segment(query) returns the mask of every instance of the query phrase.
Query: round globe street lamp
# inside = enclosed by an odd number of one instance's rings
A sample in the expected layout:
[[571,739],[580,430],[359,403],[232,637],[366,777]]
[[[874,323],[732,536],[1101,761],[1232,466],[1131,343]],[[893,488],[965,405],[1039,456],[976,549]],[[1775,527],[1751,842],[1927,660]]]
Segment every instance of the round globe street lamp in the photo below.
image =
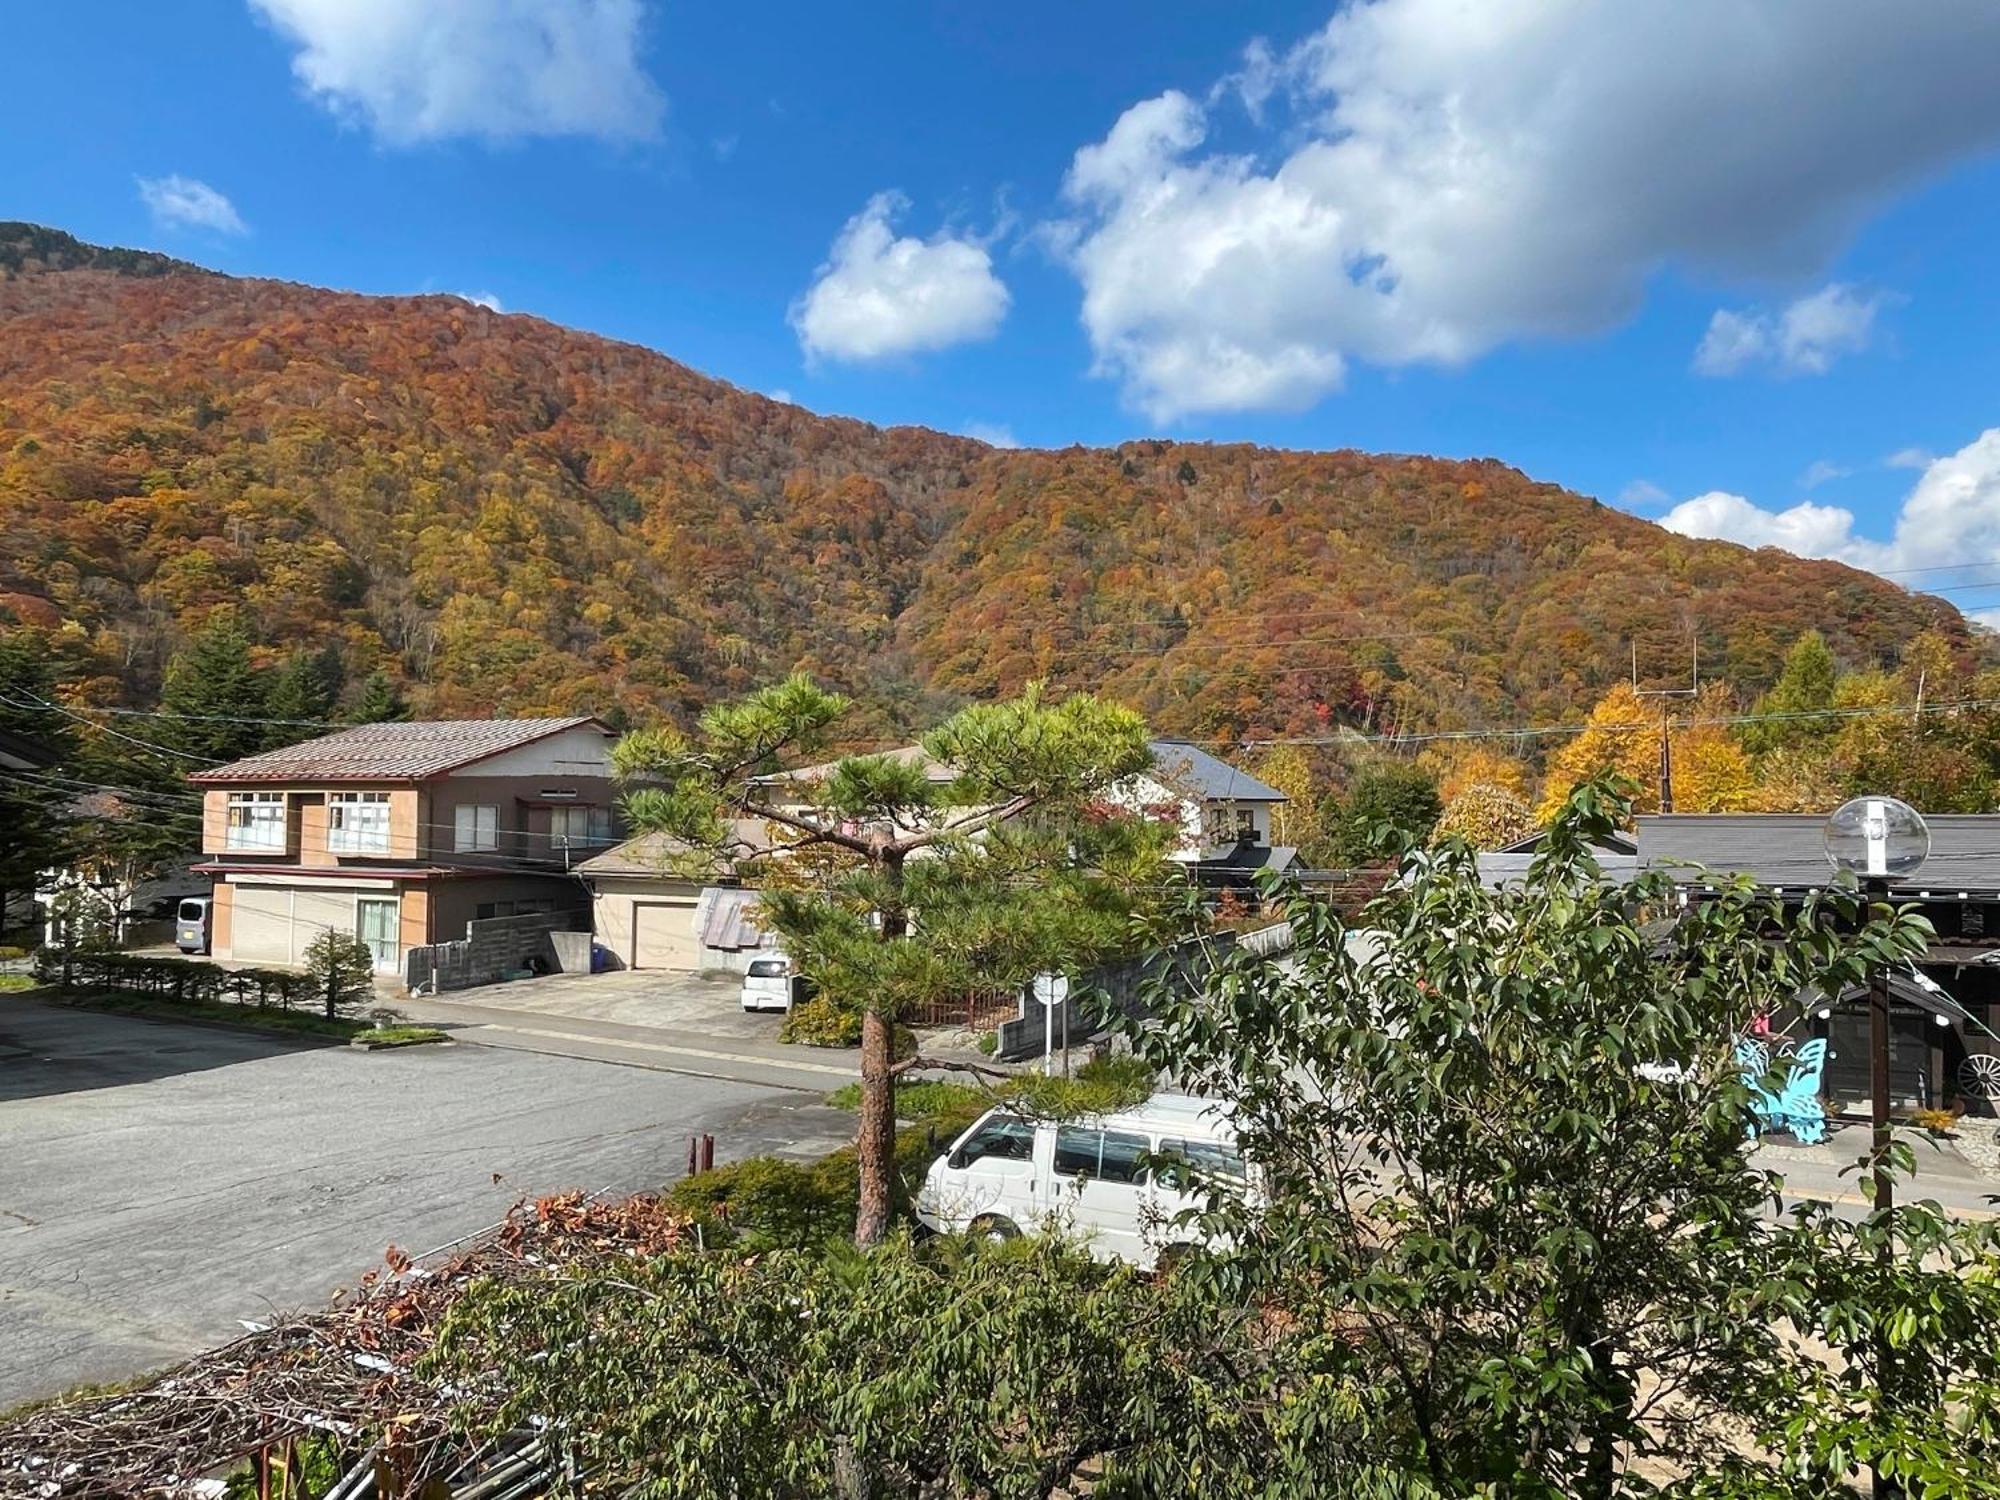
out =
[[1920,814],[1899,799],[1883,797],[1859,797],[1846,802],[1824,821],[1824,847],[1829,862],[1837,869],[1848,870],[1865,882],[1882,882],[1914,875],[1928,856],[1930,844],[1929,828]]
[[[1906,879],[1916,874],[1929,854],[1930,832],[1920,813],[1896,798],[1865,796],[1847,801],[1825,820],[1824,843],[1828,862],[1859,877],[1870,903],[1887,898],[1890,878]],[[1893,1190],[1886,1157],[1890,1140],[1889,981],[1887,966],[1881,966],[1870,977],[1870,1032],[1875,1208],[1886,1213],[1893,1205]]]

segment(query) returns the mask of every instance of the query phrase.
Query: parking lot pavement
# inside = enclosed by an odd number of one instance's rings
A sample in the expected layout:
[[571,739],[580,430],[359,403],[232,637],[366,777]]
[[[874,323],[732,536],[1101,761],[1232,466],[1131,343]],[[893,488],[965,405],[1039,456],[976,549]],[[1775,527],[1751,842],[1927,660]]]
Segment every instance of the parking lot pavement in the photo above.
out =
[[241,1320],[319,1301],[375,1263],[390,1243],[417,1254],[493,1224],[517,1198],[571,1188],[631,1190],[663,1184],[683,1171],[689,1134],[712,1133],[723,1158],[769,1151],[814,1155],[847,1139],[853,1122],[805,1092],[493,1048],[438,1046],[372,1053],[54,1007],[8,997],[0,1005],[0,1408],[83,1381],[129,1378],[236,1335]]
[[712,1037],[775,1042],[783,1017],[777,1012],[745,1013],[740,1006],[741,976],[704,977],[697,974],[651,970],[627,970],[596,974],[565,974],[493,984],[423,999],[439,1006],[469,1005],[486,1009],[513,1010],[706,1034]]

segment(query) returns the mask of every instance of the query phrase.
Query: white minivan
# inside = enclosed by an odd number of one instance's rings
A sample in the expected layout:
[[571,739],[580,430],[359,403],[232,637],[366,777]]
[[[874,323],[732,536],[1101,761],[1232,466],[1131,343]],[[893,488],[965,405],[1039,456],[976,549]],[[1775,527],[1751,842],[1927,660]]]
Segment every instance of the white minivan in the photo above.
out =
[[917,1197],[916,1214],[930,1228],[944,1232],[970,1232],[1002,1238],[1049,1228],[1076,1235],[1100,1259],[1120,1259],[1149,1270],[1170,1254],[1200,1242],[1193,1226],[1173,1223],[1182,1210],[1201,1206],[1191,1175],[1254,1192],[1227,1113],[1213,1101],[1161,1093],[1131,1111],[1066,1121],[1037,1120],[996,1108],[974,1123],[931,1167]]

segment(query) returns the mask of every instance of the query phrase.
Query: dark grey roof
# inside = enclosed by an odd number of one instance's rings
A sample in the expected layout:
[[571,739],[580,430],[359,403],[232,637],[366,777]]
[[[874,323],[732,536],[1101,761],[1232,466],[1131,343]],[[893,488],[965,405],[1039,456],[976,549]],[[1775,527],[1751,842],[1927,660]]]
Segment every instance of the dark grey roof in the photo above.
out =
[[1271,846],[1247,843],[1237,844],[1213,848],[1203,853],[1197,865],[1198,872],[1222,871],[1249,872],[1267,868],[1279,872],[1289,869],[1296,861],[1297,849],[1290,846]]
[[[1671,814],[1642,816],[1637,820],[1640,866],[1680,871],[1699,865],[1718,872],[1748,874],[1762,886],[1800,888],[1833,884],[1835,875],[1824,853],[1824,817],[1816,814]],[[1931,835],[1931,853],[1915,876],[1893,883],[1893,891],[1913,896],[1921,892],[2000,891],[2000,814],[1926,814]]]
[[[1633,855],[1638,852],[1635,837],[1621,833],[1614,833],[1592,841],[1591,849],[1603,854]],[[1513,843],[1489,852],[1499,854],[1539,854],[1548,830],[1538,830]]]
[[1150,742],[1155,760],[1153,771],[1155,778],[1183,795],[1205,800],[1287,802],[1287,795],[1185,740],[1165,739]]
[[30,770],[54,765],[58,759],[55,754],[39,742],[0,729],[0,768]]

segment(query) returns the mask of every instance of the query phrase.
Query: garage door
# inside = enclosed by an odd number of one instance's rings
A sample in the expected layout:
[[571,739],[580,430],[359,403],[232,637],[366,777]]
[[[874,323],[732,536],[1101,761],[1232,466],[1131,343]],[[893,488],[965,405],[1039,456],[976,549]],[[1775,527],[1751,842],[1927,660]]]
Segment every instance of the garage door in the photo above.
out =
[[291,961],[290,891],[280,888],[238,885],[233,887],[230,928],[230,955],[235,961],[263,964],[285,964]]
[[634,905],[634,967],[641,969],[667,969],[691,971],[699,968],[699,949],[694,928],[694,902],[681,903],[642,903]]

